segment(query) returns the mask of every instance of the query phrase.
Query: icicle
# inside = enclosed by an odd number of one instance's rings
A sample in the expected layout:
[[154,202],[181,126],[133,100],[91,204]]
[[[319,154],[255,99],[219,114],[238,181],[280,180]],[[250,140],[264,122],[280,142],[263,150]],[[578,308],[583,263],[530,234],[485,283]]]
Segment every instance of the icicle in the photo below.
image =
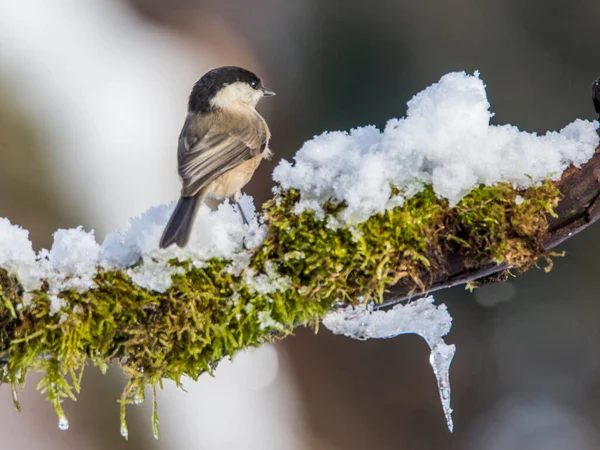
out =
[[456,349],[455,345],[448,345],[441,341],[432,348],[429,360],[436,378],[442,406],[448,428],[453,433],[454,426],[452,416],[453,411],[450,404],[451,394],[451,390],[449,376],[449,371],[452,360],[455,354]]
[[456,350],[455,345],[447,345],[442,338],[451,330],[452,318],[444,304],[436,306],[432,296],[406,304],[399,304],[386,311],[373,311],[372,302],[365,306],[347,307],[329,314],[323,319],[323,324],[335,334],[342,334],[355,339],[365,340],[369,339],[392,338],[402,334],[417,334],[425,340],[431,349],[430,362],[436,377],[443,410],[449,430],[453,432],[452,410],[450,404],[451,392],[449,378],[449,369]]

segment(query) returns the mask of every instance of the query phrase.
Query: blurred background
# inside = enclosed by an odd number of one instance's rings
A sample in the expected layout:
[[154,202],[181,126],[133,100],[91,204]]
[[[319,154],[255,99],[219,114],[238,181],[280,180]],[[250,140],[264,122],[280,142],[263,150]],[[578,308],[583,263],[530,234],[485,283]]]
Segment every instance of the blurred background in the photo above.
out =
[[[598,0],[428,0],[421,1],[283,0],[0,0],[0,215],[30,230],[36,248],[51,246],[53,230],[80,225],[95,229],[99,240],[151,206],[176,199],[179,188],[175,167],[175,149],[191,85],[206,71],[218,65],[240,65],[259,73],[278,96],[262,102],[259,108],[272,128],[275,159],[262,164],[246,191],[260,204],[270,196],[272,168],[282,158],[290,159],[302,142],[323,131],[373,124],[382,127],[389,118],[403,116],[407,99],[449,71],[478,69],[488,88],[495,123],[511,123],[531,132],[558,129],[577,117],[594,119],[590,83],[600,75],[598,52]],[[216,377],[186,383],[187,394],[167,383],[159,395],[161,440],[151,439],[149,404],[129,409],[130,440],[120,438],[117,400],[124,383],[117,367],[102,377],[96,369],[87,369],[79,402],[65,404],[72,429],[59,432],[53,410],[35,390],[36,379],[32,375],[22,396],[23,414],[13,410],[9,386],[0,386],[0,430],[3,448],[52,449],[288,449],[292,450],[425,449],[489,450],[596,449],[600,436],[600,266],[600,228],[599,224],[563,245],[568,257],[558,260],[550,276],[535,270],[507,283],[486,286],[472,294],[460,288],[436,294],[437,301],[446,303],[455,321],[447,341],[458,345],[451,372],[455,433],[447,431],[425,342],[413,335],[385,341],[356,342],[332,335],[322,327],[318,335],[303,329],[294,337],[246,354],[220,366]]]

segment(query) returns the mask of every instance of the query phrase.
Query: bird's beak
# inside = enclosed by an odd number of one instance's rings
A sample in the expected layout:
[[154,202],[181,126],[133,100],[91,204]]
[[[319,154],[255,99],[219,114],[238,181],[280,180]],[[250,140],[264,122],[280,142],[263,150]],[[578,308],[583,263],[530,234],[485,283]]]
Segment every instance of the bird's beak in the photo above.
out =
[[275,92],[265,87],[263,87],[263,94],[266,98],[267,97],[275,96],[276,94]]

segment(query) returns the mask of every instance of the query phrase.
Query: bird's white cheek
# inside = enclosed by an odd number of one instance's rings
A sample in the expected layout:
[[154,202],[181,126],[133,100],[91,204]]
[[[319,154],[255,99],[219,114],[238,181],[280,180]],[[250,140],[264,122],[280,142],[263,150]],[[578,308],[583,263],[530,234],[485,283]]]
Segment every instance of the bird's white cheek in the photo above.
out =
[[210,101],[211,105],[218,108],[234,108],[241,104],[255,106],[263,95],[262,91],[255,89],[244,83],[236,82],[221,89]]
[[263,95],[262,91],[258,90],[256,90],[252,95],[251,101],[249,102],[255,107],[258,102],[263,96]]

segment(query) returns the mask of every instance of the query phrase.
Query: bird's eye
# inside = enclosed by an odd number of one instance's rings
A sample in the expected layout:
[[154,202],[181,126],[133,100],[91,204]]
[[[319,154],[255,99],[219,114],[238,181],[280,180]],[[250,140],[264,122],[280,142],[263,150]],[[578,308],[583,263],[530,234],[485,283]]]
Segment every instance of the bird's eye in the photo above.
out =
[[257,89],[258,85],[259,84],[255,81],[253,81],[249,84],[255,89]]

